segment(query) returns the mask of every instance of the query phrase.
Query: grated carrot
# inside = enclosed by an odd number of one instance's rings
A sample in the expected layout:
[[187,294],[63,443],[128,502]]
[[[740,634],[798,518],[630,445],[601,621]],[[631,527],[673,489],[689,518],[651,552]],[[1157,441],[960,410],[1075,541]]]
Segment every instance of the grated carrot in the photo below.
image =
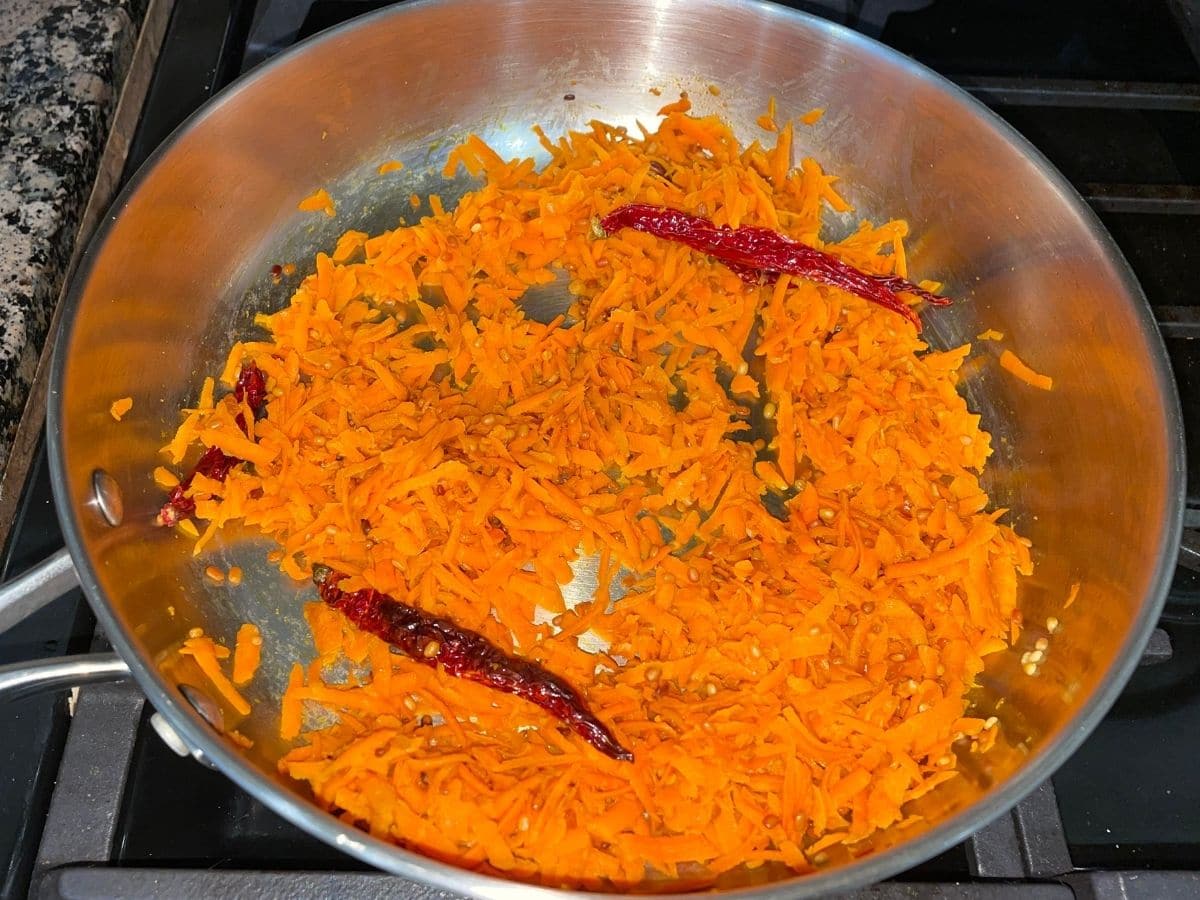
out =
[[819,121],[823,116],[825,111],[825,107],[816,107],[799,117],[799,121],[805,125],[812,125]]
[[976,339],[982,341],[1000,341],[1004,339],[1004,333],[993,329],[988,329],[976,336]]
[[132,409],[133,401],[131,397],[124,397],[113,402],[110,407],[110,413],[113,419],[119,422],[123,417],[127,413]]
[[1078,581],[1072,584],[1063,606],[1063,610],[1070,608],[1076,600],[1080,591],[1081,585]]
[[774,132],[779,130],[776,121],[776,101],[773,95],[769,100],[767,110],[765,114],[759,116],[756,121],[759,127],[767,131]]
[[[1032,572],[1028,545],[989,508],[979,477],[991,453],[990,438],[957,390],[969,346],[934,351],[866,300],[795,278],[754,286],[699,253],[631,231],[599,237],[590,224],[619,204],[642,201],[704,214],[721,224],[763,225],[808,242],[820,242],[824,210],[850,210],[816,160],[793,165],[790,123],[769,146],[743,146],[720,118],[690,116],[687,97],[664,107],[657,130],[639,135],[599,122],[555,139],[537,133],[550,162],[506,161],[475,136],[450,151],[449,174],[462,167],[481,182],[455,205],[381,235],[343,238],[342,253],[320,254],[286,307],[258,319],[265,335],[234,347],[221,378],[226,387],[247,359],[270,376],[265,418],[235,427],[240,408],[230,394],[186,415],[168,453],[206,444],[252,461],[220,481],[197,479],[188,491],[213,543],[226,523],[243,523],[278,542],[267,558],[298,580],[318,561],[347,574],[346,589],[369,586],[479,631],[496,644],[536,660],[574,685],[637,758],[620,764],[557,732],[557,721],[532,705],[399,656],[319,602],[305,606],[314,655],[293,665],[280,709],[281,771],[379,836],[457,863],[542,883],[623,889],[674,876],[699,889],[746,860],[806,871],[879,830],[912,821],[910,802],[958,775],[957,738],[978,733],[966,700],[989,656],[1019,635],[1018,577]],[[864,271],[890,276],[906,265],[904,222],[868,223],[822,248]],[[521,312],[526,289],[555,280],[557,270],[571,273],[572,313],[544,325]],[[562,590],[582,554],[598,555],[602,574],[594,596],[570,605]],[[741,440],[749,398],[757,396],[774,427],[772,447]],[[740,355],[760,318],[761,374],[751,376]],[[775,498],[779,519],[759,499]]]
[[401,171],[404,167],[403,162],[396,160],[389,160],[378,167],[377,172],[381,175],[396,171]]
[[197,635],[185,640],[179,654],[192,657],[201,671],[224,699],[238,714],[244,716],[249,714],[251,710],[250,705],[220,669],[219,659],[228,657],[229,650],[216,644],[209,636]]
[[667,116],[686,113],[690,110],[692,105],[687,92],[685,91],[680,93],[680,99],[672,103],[665,105],[659,109],[658,116]]
[[161,466],[154,468],[153,477],[156,484],[165,489],[169,490],[179,484],[179,478],[167,468]]
[[311,212],[320,211],[330,218],[336,215],[336,209],[332,198],[325,188],[321,188],[300,201],[297,208],[301,211]]
[[1037,372],[1024,363],[1016,354],[1009,350],[1005,350],[1000,357],[1000,366],[1022,381],[1034,387],[1044,390],[1051,390],[1053,385],[1052,378]]
[[237,685],[244,685],[252,679],[259,665],[261,657],[262,639],[261,634],[257,626],[252,623],[245,623],[238,629],[233,655],[232,680]]

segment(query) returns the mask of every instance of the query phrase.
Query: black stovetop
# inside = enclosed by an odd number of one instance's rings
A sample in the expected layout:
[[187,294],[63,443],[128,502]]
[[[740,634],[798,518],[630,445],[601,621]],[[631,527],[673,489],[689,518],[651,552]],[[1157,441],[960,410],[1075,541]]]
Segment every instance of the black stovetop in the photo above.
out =
[[[1112,232],[1137,274],[1162,326],[1182,395],[1189,448],[1189,525],[1200,525],[1200,304],[1193,287],[1200,249],[1200,39],[1184,23],[1200,30],[1200,8],[1189,0],[803,0],[790,4],[859,28],[963,84],[1031,139],[1076,185]],[[65,697],[33,698],[0,707],[0,861],[6,865],[0,896],[22,896],[35,875],[34,892],[42,896],[386,895],[416,897],[405,882],[376,875],[278,818],[219,774],[173,754],[146,724],[150,711],[128,685],[83,690],[73,721]],[[941,856],[905,874],[872,896],[1157,897],[1200,894],[1200,580],[1181,569],[1150,654],[1104,722],[1054,778],[1010,815]],[[371,0],[177,0],[131,150],[127,176],[186,115],[233,78],[297,40],[385,3]],[[94,623],[76,591],[0,638],[0,663],[88,649]],[[33,468],[3,566],[7,578],[59,544],[43,453]],[[100,757],[111,765],[79,765]]]

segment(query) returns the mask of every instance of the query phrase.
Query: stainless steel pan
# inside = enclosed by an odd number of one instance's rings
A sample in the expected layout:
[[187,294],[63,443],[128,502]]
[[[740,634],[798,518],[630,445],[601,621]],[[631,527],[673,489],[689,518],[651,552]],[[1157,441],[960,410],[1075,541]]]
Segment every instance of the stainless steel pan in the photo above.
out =
[[[47,427],[56,498],[72,561],[101,623],[171,732],[267,805],[321,838],[382,869],[478,897],[533,896],[530,888],[448,866],[376,840],[323,812],[276,773],[278,701],[289,661],[310,654],[296,587],[266,566],[262,546],[220,550],[247,570],[241,589],[211,586],[183,540],[151,523],[162,493],[148,477],[178,414],[236,337],[252,334],[251,315],[286,302],[287,287],[270,284],[270,265],[291,260],[303,268],[345,228],[376,230],[396,223],[410,192],[431,189],[449,143],[473,129],[507,155],[538,154],[530,123],[558,131],[596,117],[624,123],[651,119],[664,96],[687,88],[701,111],[719,111],[746,137],[772,94],[791,116],[822,105],[826,117],[797,134],[797,155],[815,155],[834,173],[860,216],[906,216],[914,230],[909,263],[917,273],[943,279],[960,304],[927,317],[931,341],[948,346],[995,327],[1027,361],[1055,377],[1053,392],[1038,392],[986,364],[964,386],[996,440],[989,489],[1035,546],[1037,571],[1021,588],[1026,632],[1013,650],[992,657],[974,699],[977,715],[1001,718],[1004,740],[917,804],[923,823],[875,837],[866,855],[803,878],[725,889],[730,895],[795,896],[831,892],[881,879],[932,856],[999,814],[1047,776],[1083,739],[1118,694],[1155,622],[1173,567],[1180,529],[1184,472],[1180,412],[1166,357],[1142,294],[1111,240],[1063,178],[1020,137],[962,91],[903,57],[841,28],[772,5],[724,0],[416,0],[328,32],[269,63],[222,94],[171,137],[123,193],[79,269],[56,354]],[[179,690],[191,678],[171,651],[192,626],[226,637],[245,619],[263,626],[268,662],[251,695],[257,714],[238,728],[256,742],[249,752],[235,746]],[[297,212],[297,202],[321,185],[337,199],[336,220]],[[1043,636],[1051,645],[1035,678],[1022,672],[1021,657]],[[129,394],[134,409],[119,425],[109,417],[109,403]],[[405,175],[379,178],[375,167],[388,158],[406,162]],[[1069,586],[1079,582],[1078,601],[1064,610]],[[3,595],[18,603],[25,589]]]

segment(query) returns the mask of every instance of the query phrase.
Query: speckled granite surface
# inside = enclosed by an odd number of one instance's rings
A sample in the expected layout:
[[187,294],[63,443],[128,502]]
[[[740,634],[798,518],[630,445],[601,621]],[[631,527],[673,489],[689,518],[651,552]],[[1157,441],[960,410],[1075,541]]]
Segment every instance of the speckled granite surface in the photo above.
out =
[[74,0],[65,4],[35,0],[0,0],[0,469],[6,461],[35,370],[123,82],[130,63],[148,0]]

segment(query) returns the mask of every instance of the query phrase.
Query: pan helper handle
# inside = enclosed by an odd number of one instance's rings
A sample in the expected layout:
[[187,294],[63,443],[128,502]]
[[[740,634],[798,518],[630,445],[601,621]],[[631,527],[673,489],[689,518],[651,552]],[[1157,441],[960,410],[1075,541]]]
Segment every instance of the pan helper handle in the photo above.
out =
[[[85,654],[15,663],[0,667],[0,704],[39,692],[73,687],[92,683],[119,680],[129,676],[128,665],[115,654]],[[0,587],[0,632],[6,631],[49,603],[81,585],[79,578],[68,551],[64,548]]]
[[0,586],[0,632],[4,632],[47,604],[80,585],[79,578],[67,548],[63,548],[21,575]]

